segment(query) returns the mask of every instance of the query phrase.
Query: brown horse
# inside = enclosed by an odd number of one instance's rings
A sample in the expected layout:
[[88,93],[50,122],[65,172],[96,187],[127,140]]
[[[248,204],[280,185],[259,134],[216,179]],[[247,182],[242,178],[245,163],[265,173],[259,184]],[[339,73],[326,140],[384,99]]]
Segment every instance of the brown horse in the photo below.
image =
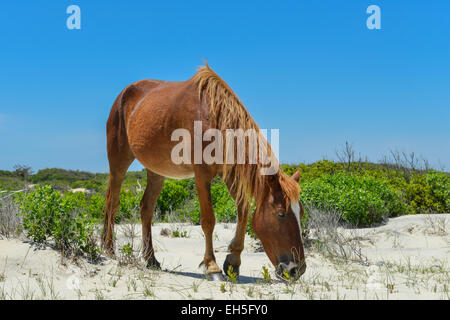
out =
[[[306,268],[301,232],[300,219],[304,212],[299,200],[300,189],[298,183],[300,176],[298,171],[290,178],[278,168],[273,175],[264,175],[259,172],[263,166],[260,161],[256,163],[199,163],[195,161],[193,153],[187,157],[191,161],[175,164],[171,157],[174,148],[178,143],[171,138],[175,129],[182,128],[194,136],[194,121],[201,121],[202,134],[212,127],[222,131],[229,129],[260,130],[233,90],[207,65],[201,68],[190,80],[182,81],[143,80],[127,86],[116,99],[112,107],[107,123],[107,148],[110,171],[109,184],[106,199],[103,239],[103,245],[110,254],[114,254],[113,228],[115,215],[118,209],[120,189],[126,173],[132,162],[136,159],[146,168],[148,183],[141,202],[141,212],[144,255],[148,265],[160,268],[160,264],[156,259],[152,244],[151,226],[155,205],[162,188],[165,177],[181,179],[194,176],[199,199],[201,214],[201,225],[205,236],[206,246],[203,264],[208,278],[213,280],[222,279],[222,272],[215,260],[212,235],[215,223],[215,219],[210,193],[210,183],[217,175],[221,175],[236,203],[238,211],[238,221],[235,235],[229,246],[229,253],[226,258],[223,267],[226,272],[231,265],[233,272],[238,273],[241,262],[240,255],[244,247],[244,240],[250,209],[250,202],[256,207],[252,217],[252,228],[261,241],[268,257],[275,267],[278,277],[287,271],[291,277],[296,278],[303,274]],[[206,147],[208,142],[202,141],[201,146],[203,151]],[[247,147],[244,155],[250,154]],[[270,145],[267,150],[272,155]],[[195,142],[188,142],[193,147]]]

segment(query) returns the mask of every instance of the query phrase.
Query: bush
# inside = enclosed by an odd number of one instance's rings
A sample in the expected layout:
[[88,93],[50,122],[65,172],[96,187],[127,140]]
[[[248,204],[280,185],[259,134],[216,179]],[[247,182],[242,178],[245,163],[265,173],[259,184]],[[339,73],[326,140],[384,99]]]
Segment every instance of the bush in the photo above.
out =
[[430,171],[425,174],[417,174],[412,176],[409,184],[405,185],[405,195],[413,213],[431,212],[437,212],[441,213],[450,211],[450,179],[448,175],[444,173],[435,171]]
[[70,170],[55,168],[49,168],[40,170],[35,174],[31,176],[31,181],[34,183],[47,183],[55,181],[60,181],[72,183],[78,180],[87,180],[95,178],[95,174],[89,172],[85,172],[76,170]]
[[26,184],[25,181],[22,180],[18,178],[10,176],[1,176],[0,174],[0,188],[3,188],[7,190],[16,190],[25,188]]
[[282,165],[283,171],[290,175],[298,169],[302,169],[301,180],[302,184],[308,183],[325,175],[335,175],[343,173],[348,173],[347,168],[353,174],[362,177],[370,177],[383,181],[400,194],[404,203],[401,213],[407,214],[437,212],[438,213],[449,212],[449,199],[450,179],[448,173],[431,170],[425,170],[415,169],[396,164],[384,163],[379,164],[359,161],[351,163],[350,167],[346,168],[342,163],[338,163],[326,160],[322,160],[311,164],[287,165]]
[[94,194],[90,197],[87,209],[87,211],[89,216],[97,220],[97,221],[103,218],[103,214],[105,198],[102,194]]
[[[211,186],[211,199],[214,211],[216,222],[235,222],[237,218],[237,210],[234,199],[230,195],[227,187],[223,181],[219,178],[217,178],[212,181]],[[201,215],[200,206],[198,198],[195,192],[195,196],[192,200],[190,197],[187,201],[189,205],[186,207],[190,208],[189,216],[192,223],[196,224],[200,224]]]
[[84,180],[86,181],[81,180],[80,181],[76,181],[71,184],[70,186],[72,189],[81,188],[85,188],[85,189],[97,191],[97,192],[104,191],[105,187],[105,186],[104,182],[96,180]]
[[65,255],[87,253],[91,259],[97,259],[99,252],[94,235],[95,220],[90,217],[87,213],[86,207],[87,207],[86,199],[82,193],[70,194],[63,195],[49,186],[42,186],[22,197],[21,207],[23,218],[23,226],[28,236],[34,241],[38,243],[43,243],[52,238],[56,245],[61,251]]
[[430,187],[430,192],[433,196],[435,200],[435,207],[437,212],[450,212],[450,176],[442,172],[435,171],[431,171],[426,174],[426,179],[425,177],[426,182]]
[[167,179],[164,183],[161,193],[157,200],[156,209],[163,215],[164,215],[173,211],[180,208],[183,202],[190,196],[190,192],[186,187],[186,183],[182,180],[177,180]]
[[[448,173],[435,171],[415,170],[388,164],[378,164],[358,161],[348,165],[326,160],[322,160],[311,164],[302,164],[282,165],[282,169],[289,175],[301,168],[301,183],[303,187],[302,201],[310,201],[325,206],[338,207],[346,212],[343,219],[360,224],[367,224],[379,221],[383,215],[395,216],[401,214],[408,214],[428,212],[450,212],[450,179]],[[58,169],[44,169],[29,177],[36,184],[50,184],[53,190],[66,191],[70,188],[82,187],[97,191],[92,196],[80,193],[75,195],[67,192],[60,196],[67,201],[67,206],[71,205],[73,209],[85,213],[91,218],[97,221],[103,217],[104,195],[107,186],[108,174],[95,174],[87,172]],[[200,220],[200,211],[194,178],[180,180],[166,179],[161,193],[157,200],[156,211],[163,222],[167,220],[167,213],[171,213],[173,218],[178,218],[198,224]],[[120,205],[114,221],[119,222],[130,219],[139,219],[140,203],[143,194],[142,187],[146,187],[146,170],[127,172],[120,196]],[[234,201],[229,194],[226,186],[219,177],[211,182],[211,198],[217,222],[236,221],[237,212]],[[4,171],[0,172],[0,185],[9,190],[26,189],[24,179],[16,176],[16,172]],[[42,206],[41,219],[45,219],[45,206]]]
[[251,238],[256,239],[257,239],[257,237],[255,233],[252,228],[252,220],[254,211],[252,211],[249,216],[249,217],[246,228],[246,232]]
[[43,243],[46,239],[52,235],[55,222],[55,217],[60,210],[60,203],[62,198],[60,193],[54,190],[49,186],[45,186],[43,187],[39,187],[34,191],[27,194],[23,200],[21,208],[23,216],[23,225],[29,238],[38,243]]
[[122,189],[120,193],[120,202],[119,206],[118,211],[115,217],[115,222],[118,223],[125,220],[132,220],[136,219],[139,215],[140,203],[143,193],[143,191],[138,191],[128,190]]
[[313,180],[322,176],[325,174],[330,174],[330,175],[345,171],[344,167],[342,164],[334,162],[327,160],[321,160],[309,165],[304,164],[294,165],[289,165],[283,164],[282,169],[286,174],[290,176],[299,169],[301,170],[301,181],[308,181]]
[[221,180],[211,186],[211,198],[213,205],[215,215],[217,222],[235,222],[237,218],[237,208],[234,200],[229,193],[227,186],[221,181]]
[[369,225],[375,222],[380,222],[383,216],[393,216],[401,214],[407,211],[406,205],[402,202],[401,195],[389,186],[386,182],[370,177],[358,176],[345,173],[340,173],[333,175],[325,175],[317,179],[303,184],[301,198],[302,202],[321,209],[330,210],[337,209],[343,216],[343,220],[356,225]]
[[197,197],[193,198],[190,198],[185,201],[182,205],[180,209],[175,212],[177,212],[179,217],[183,217],[184,222],[185,221],[187,220],[196,225],[200,224],[200,220],[201,216],[200,211],[200,207],[199,202]]

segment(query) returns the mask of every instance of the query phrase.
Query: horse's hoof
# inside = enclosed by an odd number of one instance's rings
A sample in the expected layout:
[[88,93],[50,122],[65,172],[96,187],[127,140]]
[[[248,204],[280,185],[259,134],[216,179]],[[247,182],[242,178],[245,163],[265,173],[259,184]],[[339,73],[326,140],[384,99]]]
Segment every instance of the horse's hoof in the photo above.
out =
[[159,262],[156,259],[152,258],[154,259],[149,259],[147,262],[147,267],[148,269],[152,269],[161,270],[161,266]]
[[207,280],[212,281],[223,281],[225,280],[222,273],[221,272],[218,272],[214,273],[210,273],[206,274],[206,276]]
[[[223,266],[223,270],[227,276],[230,271],[232,274],[236,274],[234,275],[239,276],[239,266],[233,266],[229,261],[229,257],[227,256],[225,260]],[[230,268],[231,266],[231,270]]]

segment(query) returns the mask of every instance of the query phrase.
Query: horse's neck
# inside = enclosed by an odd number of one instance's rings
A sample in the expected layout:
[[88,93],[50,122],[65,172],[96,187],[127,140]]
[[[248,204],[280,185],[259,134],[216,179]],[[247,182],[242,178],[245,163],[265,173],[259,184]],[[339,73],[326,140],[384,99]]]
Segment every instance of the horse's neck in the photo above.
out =
[[[224,180],[228,187],[231,188],[230,192],[235,200],[239,200],[235,196],[238,191],[237,189],[240,187],[245,189],[247,195],[244,201],[248,201],[247,196],[251,196],[256,203],[264,196],[266,191],[264,187],[265,183],[265,177],[261,176],[255,181],[248,181],[249,177],[241,176],[242,170],[236,170],[236,167],[231,167],[227,173],[227,175]],[[245,182],[245,185],[240,184]],[[259,167],[258,169],[258,175],[259,173]]]

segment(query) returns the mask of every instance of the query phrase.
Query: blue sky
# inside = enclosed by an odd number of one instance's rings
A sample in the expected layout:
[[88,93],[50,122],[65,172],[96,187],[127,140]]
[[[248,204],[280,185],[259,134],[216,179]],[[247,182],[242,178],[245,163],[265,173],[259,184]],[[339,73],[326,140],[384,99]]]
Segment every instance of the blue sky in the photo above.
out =
[[[184,80],[190,78],[204,58],[226,80],[242,100],[261,128],[280,128],[280,160],[287,163],[312,162],[326,157],[335,160],[335,150],[347,141],[351,142],[357,152],[375,162],[394,149],[423,155],[434,165],[450,168],[450,1],[326,1],[320,0],[244,1],[1,1],[0,9],[0,169],[12,170],[14,164],[28,164],[35,170],[50,167],[106,172],[108,168],[106,153],[105,123],[115,97],[128,83],[145,78]],[[81,30],[68,30],[66,26],[66,9],[71,3],[81,7]],[[373,3],[381,8],[381,30],[368,30],[366,8]],[[137,162],[131,169],[139,169]]]

